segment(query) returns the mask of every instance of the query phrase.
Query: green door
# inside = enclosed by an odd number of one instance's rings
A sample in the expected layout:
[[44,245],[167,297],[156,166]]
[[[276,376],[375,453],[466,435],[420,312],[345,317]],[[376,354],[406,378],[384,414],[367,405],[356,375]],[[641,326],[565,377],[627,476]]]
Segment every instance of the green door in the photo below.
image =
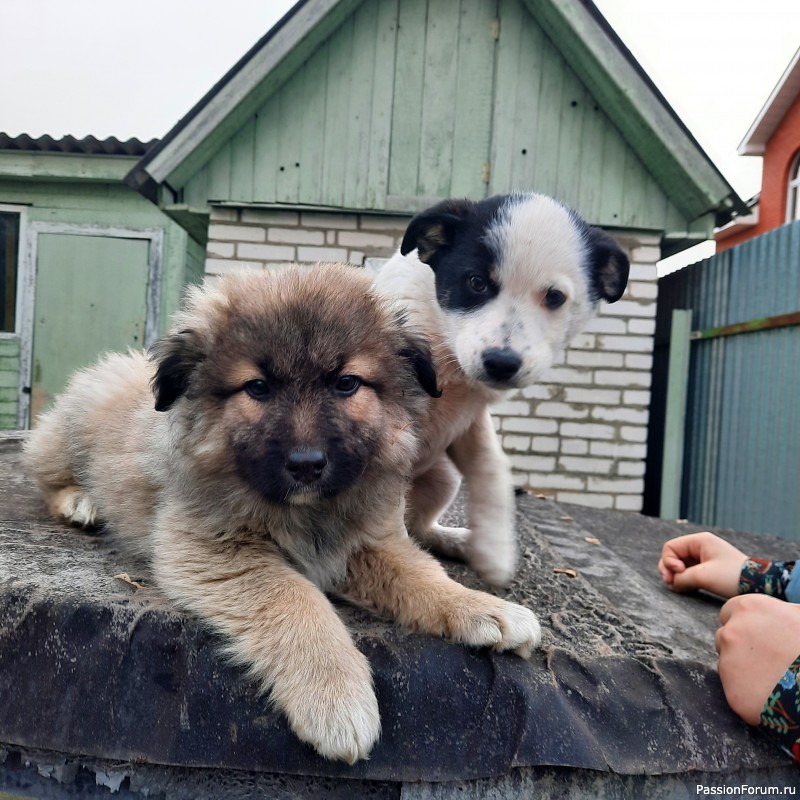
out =
[[70,375],[74,370],[92,363],[100,353],[107,351],[124,351],[131,347],[141,348],[144,343],[149,271],[149,240],[74,234],[41,233],[38,238],[35,294],[30,421],[34,421],[38,415],[65,386]]

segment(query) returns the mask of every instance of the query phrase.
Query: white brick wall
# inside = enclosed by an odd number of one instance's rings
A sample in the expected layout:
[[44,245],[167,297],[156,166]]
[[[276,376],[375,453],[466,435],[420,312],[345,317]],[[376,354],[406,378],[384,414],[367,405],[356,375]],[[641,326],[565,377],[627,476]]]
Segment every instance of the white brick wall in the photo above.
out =
[[[515,466],[515,482],[562,501],[623,510],[640,511],[644,479],[657,286],[655,261],[661,256],[656,237],[620,237],[632,260],[631,279],[623,299],[614,305],[601,304],[599,314],[573,342],[562,364],[552,368],[542,383],[521,391],[493,409],[500,437]],[[536,466],[535,457],[555,461],[548,470]],[[516,413],[520,399],[526,399],[529,411],[523,416]]]
[[241,266],[266,268],[292,262],[338,261],[363,264],[365,257],[388,257],[398,248],[408,222],[408,217],[347,214],[307,211],[301,212],[251,208],[239,210],[225,207],[212,209],[207,250],[206,272],[210,275],[219,275]]
[[[601,306],[598,315],[572,343],[562,364],[553,367],[540,384],[522,390],[493,409],[496,430],[512,462],[515,483],[570,503],[637,511],[641,509],[646,450],[657,282],[655,264],[660,256],[657,236],[626,235],[619,240],[628,250],[632,262],[629,285],[621,302]],[[290,262],[341,261],[362,264],[366,258],[390,256],[400,244],[409,217],[282,210],[217,208],[212,210],[205,272],[212,277],[240,267],[270,268]]]

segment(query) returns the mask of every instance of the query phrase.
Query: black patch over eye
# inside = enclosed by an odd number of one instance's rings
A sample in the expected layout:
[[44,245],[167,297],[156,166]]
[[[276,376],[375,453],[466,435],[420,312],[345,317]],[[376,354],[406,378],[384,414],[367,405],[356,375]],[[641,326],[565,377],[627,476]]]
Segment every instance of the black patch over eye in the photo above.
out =
[[253,399],[259,401],[265,401],[269,396],[269,388],[265,380],[255,379],[246,383],[243,388],[246,393]]
[[487,292],[489,288],[489,283],[485,278],[476,274],[474,274],[469,276],[467,283],[470,289],[477,294],[483,294]]
[[545,295],[544,300],[544,304],[548,309],[553,310],[560,308],[566,301],[566,295],[558,289],[549,289]]
[[356,393],[361,385],[361,381],[357,376],[351,375],[342,375],[336,382],[334,388],[337,393],[342,396],[351,396]]

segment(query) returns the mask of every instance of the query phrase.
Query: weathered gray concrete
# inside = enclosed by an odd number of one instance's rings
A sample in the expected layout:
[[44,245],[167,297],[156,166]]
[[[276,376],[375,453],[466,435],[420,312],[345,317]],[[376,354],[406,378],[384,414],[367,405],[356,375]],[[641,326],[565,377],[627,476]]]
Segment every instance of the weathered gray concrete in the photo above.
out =
[[[87,796],[94,779],[125,794],[172,797],[337,796],[341,793],[405,798],[562,796],[569,787],[575,797],[623,797],[635,792],[657,797],[683,797],[695,784],[796,786],[800,773],[790,759],[740,721],[726,706],[716,673],[713,641],[720,601],[706,596],[674,596],[662,586],[655,567],[662,541],[695,528],[620,512],[599,511],[523,496],[517,502],[522,567],[507,596],[536,610],[545,626],[544,647],[530,660],[463,648],[429,637],[407,633],[358,609],[341,606],[341,611],[374,668],[384,733],[370,760],[352,768],[324,761],[293,737],[281,717],[217,653],[214,639],[197,621],[175,612],[148,583],[145,567],[129,562],[105,537],[68,530],[52,521],[21,466],[17,442],[0,439],[0,790],[37,796]],[[725,535],[747,551],[768,557],[787,556],[791,543],[727,531]],[[461,564],[447,565],[455,579],[479,588],[481,583]],[[124,571],[146,586],[140,590],[114,577]],[[576,578],[554,571],[575,569]]]

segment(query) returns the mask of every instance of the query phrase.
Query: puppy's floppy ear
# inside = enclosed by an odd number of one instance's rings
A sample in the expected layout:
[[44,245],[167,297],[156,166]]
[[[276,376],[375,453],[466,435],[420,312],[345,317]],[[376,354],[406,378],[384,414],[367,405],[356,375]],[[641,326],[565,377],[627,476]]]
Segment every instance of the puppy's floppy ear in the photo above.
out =
[[440,397],[442,393],[437,384],[437,376],[429,344],[424,338],[414,335],[405,334],[405,344],[399,352],[400,356],[408,362],[413,370],[418,382],[428,395],[436,398]]
[[166,411],[185,393],[189,386],[192,373],[205,356],[200,340],[200,336],[193,330],[187,329],[169,335],[159,340],[152,345],[149,351],[150,360],[156,363],[156,373],[151,382],[152,389],[155,397],[155,411]]
[[419,260],[435,268],[438,256],[452,246],[458,229],[475,204],[467,200],[447,200],[413,217],[406,231],[400,249],[402,255],[406,255],[417,248]]
[[592,227],[588,229],[588,235],[590,247],[590,265],[592,285],[597,296],[611,303],[620,299],[626,287],[629,273],[629,261],[627,256],[614,239],[601,229]]

